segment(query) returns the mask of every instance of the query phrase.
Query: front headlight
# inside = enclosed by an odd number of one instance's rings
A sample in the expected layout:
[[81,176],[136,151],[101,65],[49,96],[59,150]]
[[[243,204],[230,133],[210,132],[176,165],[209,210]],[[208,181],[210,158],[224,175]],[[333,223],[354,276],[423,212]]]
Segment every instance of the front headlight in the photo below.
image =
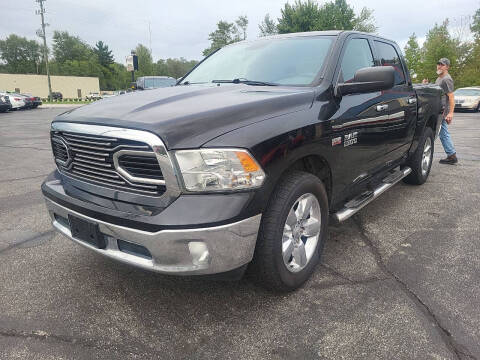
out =
[[175,156],[178,163],[183,182],[187,191],[215,191],[238,190],[256,188],[261,186],[265,178],[265,174],[254,158],[250,155],[248,151],[240,149],[200,149],[198,150],[180,150],[175,152]]

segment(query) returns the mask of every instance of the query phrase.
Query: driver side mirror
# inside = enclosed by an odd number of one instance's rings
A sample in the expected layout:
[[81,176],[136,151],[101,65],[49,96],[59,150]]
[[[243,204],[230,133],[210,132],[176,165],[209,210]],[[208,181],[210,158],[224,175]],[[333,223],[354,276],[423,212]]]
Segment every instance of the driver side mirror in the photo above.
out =
[[355,72],[354,79],[352,83],[339,83],[335,89],[335,95],[340,97],[348,94],[361,93],[365,93],[390,89],[394,86],[395,76],[395,69],[391,66],[379,66],[375,67],[369,67],[360,69]]

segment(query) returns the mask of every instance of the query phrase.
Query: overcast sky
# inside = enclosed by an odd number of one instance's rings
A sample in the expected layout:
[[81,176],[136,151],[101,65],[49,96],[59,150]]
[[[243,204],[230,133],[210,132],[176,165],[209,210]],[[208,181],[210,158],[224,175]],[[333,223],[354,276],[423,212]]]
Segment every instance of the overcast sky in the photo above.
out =
[[[208,34],[214,31],[219,20],[233,21],[240,15],[247,15],[249,22],[247,39],[257,38],[259,33],[258,25],[268,12],[272,18],[277,18],[286,0],[225,0],[221,1],[207,0],[144,0],[140,1],[112,0],[49,0],[45,2],[46,12],[46,22],[51,23],[47,30],[47,38],[51,40],[54,30],[64,30],[78,36],[91,45],[100,40],[104,41],[113,52],[116,62],[124,63],[126,55],[140,42],[150,47],[149,22],[151,31],[151,44],[154,60],[171,57],[176,58],[201,59],[203,49],[209,47]],[[354,0],[349,2],[358,13],[363,6],[373,9],[379,34],[398,42],[402,49],[411,33],[415,32],[422,42],[427,31],[436,23],[440,23],[448,16],[452,25],[459,27],[480,7],[480,0],[406,0],[402,2],[379,0]],[[0,17],[0,39],[14,33],[31,39],[36,38],[35,32],[40,26],[40,16],[34,14],[39,5],[34,0],[2,1]]]

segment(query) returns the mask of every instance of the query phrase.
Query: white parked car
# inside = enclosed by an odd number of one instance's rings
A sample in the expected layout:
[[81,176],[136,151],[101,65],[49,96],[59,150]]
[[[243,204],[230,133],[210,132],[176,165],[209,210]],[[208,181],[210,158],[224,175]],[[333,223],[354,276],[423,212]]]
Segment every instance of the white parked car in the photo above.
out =
[[102,99],[102,95],[100,93],[94,92],[92,94],[92,92],[87,95],[86,95],[85,99],[88,100],[97,100]]
[[24,96],[16,93],[14,93],[0,92],[0,96],[5,96],[5,95],[9,97],[10,102],[12,106],[12,110],[16,110],[18,109],[25,108],[26,104],[25,99],[24,101]]
[[480,112],[480,87],[467,87],[458,89],[454,92],[455,106],[455,110],[467,110],[476,111]]

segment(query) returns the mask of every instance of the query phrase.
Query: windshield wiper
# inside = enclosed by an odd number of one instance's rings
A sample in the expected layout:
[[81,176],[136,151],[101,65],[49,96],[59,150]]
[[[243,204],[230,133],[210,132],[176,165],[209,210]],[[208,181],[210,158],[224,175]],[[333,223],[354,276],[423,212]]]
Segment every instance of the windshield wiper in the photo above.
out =
[[278,84],[267,82],[253,80],[249,80],[244,78],[235,78],[237,79],[229,80],[212,80],[212,83],[227,83],[242,84],[258,86],[278,86]]
[[199,84],[203,84],[207,82],[193,82],[185,81],[176,85],[186,85]]

